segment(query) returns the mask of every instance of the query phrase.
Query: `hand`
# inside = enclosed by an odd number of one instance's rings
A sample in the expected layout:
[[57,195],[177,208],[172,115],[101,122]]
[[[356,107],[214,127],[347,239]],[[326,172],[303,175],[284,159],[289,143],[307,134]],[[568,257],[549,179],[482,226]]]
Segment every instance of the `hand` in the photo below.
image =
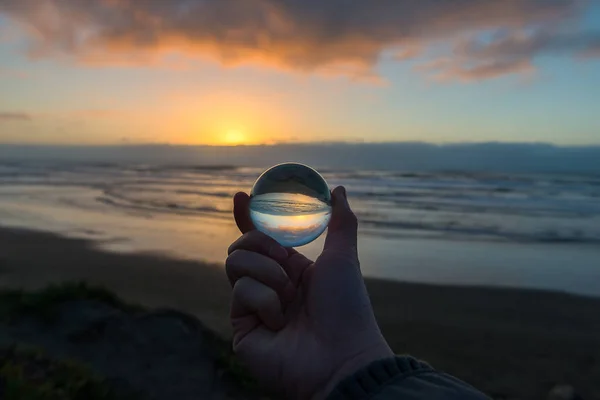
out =
[[357,252],[357,219],[350,209],[344,187],[339,187],[332,191],[333,211],[323,252],[314,263],[293,249],[285,249],[274,240],[255,229],[249,217],[249,196],[239,192],[234,199],[234,214],[236,222],[243,235],[230,246],[226,266],[228,276],[233,288],[231,319],[234,331],[233,344],[234,352],[263,385],[289,398],[325,398],[339,381],[375,360],[393,356],[377,325],[362,277]]

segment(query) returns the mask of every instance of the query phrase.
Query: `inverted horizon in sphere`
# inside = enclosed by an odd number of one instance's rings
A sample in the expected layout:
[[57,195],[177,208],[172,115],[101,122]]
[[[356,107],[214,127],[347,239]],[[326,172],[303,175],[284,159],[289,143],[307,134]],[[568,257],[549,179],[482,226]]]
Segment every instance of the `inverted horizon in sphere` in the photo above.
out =
[[270,169],[261,175],[253,187],[250,205],[250,216],[257,229],[273,238],[285,247],[296,247],[310,243],[322,234],[327,227],[331,216],[331,197],[327,184],[320,174],[310,167],[300,164],[288,163],[278,165]]

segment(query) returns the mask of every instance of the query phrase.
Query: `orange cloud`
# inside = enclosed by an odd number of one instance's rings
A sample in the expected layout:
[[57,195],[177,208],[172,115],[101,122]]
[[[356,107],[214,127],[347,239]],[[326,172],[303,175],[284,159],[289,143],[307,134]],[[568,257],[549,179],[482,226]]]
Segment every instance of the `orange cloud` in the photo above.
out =
[[[35,57],[67,57],[83,63],[99,65],[148,64],[159,62],[166,56],[177,52],[187,56],[211,58],[227,66],[246,64],[262,65],[296,72],[333,74],[378,81],[375,65],[387,50],[396,55],[396,61],[413,58],[440,44],[450,50],[460,36],[477,37],[489,31],[516,31],[544,28],[550,35],[548,45],[531,47],[526,53],[516,46],[509,55],[489,50],[485,58],[478,49],[459,55],[465,59],[436,73],[449,79],[485,79],[511,73],[530,72],[532,58],[541,52],[552,51],[565,37],[558,27],[572,27],[585,10],[586,0],[511,0],[493,1],[471,0],[452,1],[442,0],[379,0],[354,2],[346,0],[46,0],[0,0],[0,13],[4,13],[24,27],[30,38],[30,54]],[[581,51],[595,55],[588,48],[596,45],[577,38],[567,52],[573,51],[577,40]],[[585,37],[576,32],[568,32],[573,37]]]

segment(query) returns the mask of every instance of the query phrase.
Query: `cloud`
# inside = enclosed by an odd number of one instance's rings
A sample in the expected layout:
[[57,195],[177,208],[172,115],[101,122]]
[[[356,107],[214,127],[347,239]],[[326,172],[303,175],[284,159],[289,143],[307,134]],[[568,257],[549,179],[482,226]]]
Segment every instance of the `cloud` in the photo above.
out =
[[[507,74],[528,72],[533,69],[533,57],[542,54],[550,53],[595,55],[596,40],[578,26],[588,3],[584,0],[510,0],[494,1],[472,0],[382,0],[362,1],[338,0],[0,0],[0,11],[24,28],[30,40],[30,55],[34,57],[63,57],[89,64],[150,64],[175,53],[215,59],[224,65],[256,64],[298,72],[342,75],[357,79],[377,80],[376,66],[383,55],[391,52],[398,63],[439,49],[457,52],[458,60],[432,72],[446,79],[487,79]],[[544,35],[531,37],[531,43],[515,43],[513,34],[533,30],[543,30]],[[492,32],[507,32],[505,37],[483,44],[481,37]],[[471,46],[456,47],[460,39],[466,37]]]
[[17,112],[4,112],[0,111],[0,122],[5,122],[18,121],[23,122],[30,121],[33,119],[32,118],[29,114]]
[[576,34],[547,28],[528,31],[520,30],[513,32],[500,32],[491,39],[485,40],[479,38],[463,41],[454,47],[453,58],[442,58],[419,65],[417,69],[424,71],[435,71],[435,78],[442,80],[448,80],[457,79],[466,81],[495,78],[512,73],[530,73],[536,71],[531,59],[538,55],[565,55],[585,58],[600,57],[600,32],[588,32]]
[[492,79],[511,74],[531,74],[535,72],[535,68],[529,59],[517,60],[488,59],[475,61],[463,58],[444,58],[436,59],[432,61],[417,65],[415,70],[430,74],[434,80],[443,82],[454,81],[468,82]]

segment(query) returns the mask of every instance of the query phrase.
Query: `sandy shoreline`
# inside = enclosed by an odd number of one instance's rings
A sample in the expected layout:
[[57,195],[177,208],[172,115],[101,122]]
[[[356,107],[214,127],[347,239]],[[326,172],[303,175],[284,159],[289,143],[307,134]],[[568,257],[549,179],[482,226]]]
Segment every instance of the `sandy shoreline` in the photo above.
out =
[[[573,385],[586,398],[600,398],[600,298],[589,298],[553,292],[477,287],[456,287],[414,284],[368,279],[367,284],[380,325],[395,352],[415,355],[474,384],[495,398],[542,398],[555,384],[566,383]],[[51,283],[82,280],[109,288],[126,300],[152,307],[170,307],[195,314],[210,327],[224,335],[230,334],[227,318],[230,287],[220,265],[167,258],[156,254],[119,254],[100,251],[89,241],[65,238],[49,233],[0,228],[0,285],[4,287],[39,288]]]

